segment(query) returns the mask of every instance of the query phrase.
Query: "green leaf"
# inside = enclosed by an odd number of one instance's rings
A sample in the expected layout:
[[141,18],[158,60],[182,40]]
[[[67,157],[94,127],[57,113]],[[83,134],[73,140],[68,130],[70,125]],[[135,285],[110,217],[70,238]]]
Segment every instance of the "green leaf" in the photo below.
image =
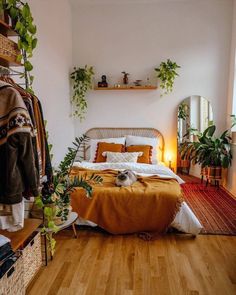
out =
[[10,9],[10,16],[14,19],[16,19],[18,15],[18,10],[16,8],[12,7]]
[[37,30],[36,26],[32,24],[30,24],[28,28],[29,32],[34,35],[35,33],[36,35]]
[[19,54],[16,59],[18,62],[21,62],[22,58],[22,56],[23,55]]
[[24,66],[27,72],[28,71],[32,71],[33,67],[33,65],[28,61],[27,60],[24,64]]
[[42,200],[40,196],[39,196],[35,198],[35,203],[38,208],[42,209],[44,205]]
[[32,49],[35,49],[37,45],[38,39],[36,38],[35,37],[32,41]]
[[44,213],[46,217],[50,217],[53,216],[53,209],[50,207],[44,207]]

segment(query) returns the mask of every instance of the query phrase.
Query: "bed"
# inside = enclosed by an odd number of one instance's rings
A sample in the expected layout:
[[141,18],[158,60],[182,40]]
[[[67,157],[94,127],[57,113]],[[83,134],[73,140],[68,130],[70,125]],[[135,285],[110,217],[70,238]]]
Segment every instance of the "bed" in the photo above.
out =
[[[177,184],[176,191],[184,181],[170,169],[164,165],[163,160],[164,160],[165,144],[163,135],[157,129],[149,128],[92,128],[85,133],[92,140],[101,140],[109,138],[122,138],[130,136],[137,137],[150,138],[150,141],[156,140],[157,144],[155,158],[158,160],[152,164],[138,163],[128,163],[124,162],[112,163],[106,162],[94,163],[90,157],[93,146],[88,143],[83,146],[83,155],[84,161],[75,161],[74,165],[75,169],[92,171],[97,172],[101,171],[103,174],[107,171],[112,171],[109,173],[115,173],[114,171],[129,169],[136,173],[140,179],[150,179],[156,183],[161,181],[164,183],[169,182],[172,186]],[[93,226],[100,226],[112,233],[129,233],[133,231],[129,229],[125,232],[124,227],[119,231],[112,231],[112,229],[107,218],[105,226],[99,218],[93,218],[96,214],[88,215],[93,210],[98,210],[98,205],[95,200],[86,200],[82,198],[78,199],[78,197],[81,193],[81,190],[77,190],[72,197],[72,207],[79,215],[78,224]],[[199,221],[184,200],[183,200],[174,215],[168,227],[172,227],[182,232],[196,235],[201,231],[202,227]],[[155,231],[152,223],[152,227],[145,228],[145,222],[150,219],[154,219],[153,216],[156,208],[152,206],[152,217],[144,215],[143,221],[144,225],[141,231]],[[131,197],[127,203],[121,204],[124,208],[128,209],[129,215],[133,213],[134,208],[129,208]],[[118,188],[114,188],[114,194],[110,194],[112,198],[116,193],[119,198]],[[83,215],[79,208],[84,206],[84,210],[89,212]],[[110,200],[113,201],[113,212],[115,209],[115,200]],[[142,200],[142,202],[148,202],[148,198]],[[84,216],[92,216],[90,219],[84,218]],[[99,215],[103,211],[100,207]],[[126,214],[122,214],[122,221],[124,217]],[[158,197],[163,194],[161,191],[158,196]],[[162,214],[160,210],[158,214]],[[112,225],[112,217],[110,222]],[[136,189],[131,188],[131,191]],[[126,220],[130,220],[130,215],[128,219]]]

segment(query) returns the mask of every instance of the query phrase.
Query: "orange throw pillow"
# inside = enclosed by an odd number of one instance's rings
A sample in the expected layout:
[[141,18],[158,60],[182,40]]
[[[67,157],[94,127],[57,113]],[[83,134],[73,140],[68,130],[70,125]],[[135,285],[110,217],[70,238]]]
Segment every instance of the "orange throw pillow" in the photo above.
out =
[[151,158],[152,156],[152,146],[146,145],[130,145],[132,146],[127,146],[126,149],[127,152],[143,152],[143,155],[138,157],[138,161],[136,162],[141,163],[152,164]]
[[120,144],[110,143],[103,142],[99,142],[97,145],[97,149],[94,162],[96,163],[105,162],[106,162],[106,157],[105,157],[101,154],[104,152],[123,152],[124,150],[124,145]]

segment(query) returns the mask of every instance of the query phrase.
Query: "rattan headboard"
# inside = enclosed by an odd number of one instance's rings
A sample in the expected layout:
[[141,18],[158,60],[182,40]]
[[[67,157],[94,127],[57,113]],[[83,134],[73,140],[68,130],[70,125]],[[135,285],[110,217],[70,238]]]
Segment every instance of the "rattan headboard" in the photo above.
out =
[[[164,138],[160,131],[156,129],[152,128],[107,128],[104,127],[100,128],[93,128],[88,130],[85,134],[87,136],[92,139],[96,139],[122,137],[127,135],[131,135],[147,137],[157,137],[158,139],[159,144],[158,146],[159,150],[158,152],[160,161],[164,161],[164,149],[165,147]],[[88,159],[88,157],[89,145],[88,145],[84,147],[84,160]]]

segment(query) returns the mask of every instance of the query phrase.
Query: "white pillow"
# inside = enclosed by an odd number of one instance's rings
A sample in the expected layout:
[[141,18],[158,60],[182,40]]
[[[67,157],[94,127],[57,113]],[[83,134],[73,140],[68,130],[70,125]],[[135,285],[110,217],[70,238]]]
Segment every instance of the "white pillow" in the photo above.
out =
[[143,155],[143,152],[126,152],[122,153],[118,152],[103,152],[102,154],[105,158],[106,156],[106,162],[113,163],[128,163],[126,162],[133,163],[137,163],[138,157]]
[[145,137],[137,136],[127,135],[126,138],[126,146],[139,145],[148,145],[153,147],[152,154],[152,159],[151,157],[152,163],[153,164],[157,164],[158,162],[157,156],[159,155],[157,154],[158,148],[158,138]]
[[93,162],[95,159],[95,157],[97,149],[97,144],[100,142],[113,143],[117,144],[121,144],[125,145],[125,142],[126,138],[124,137],[120,137],[118,138],[114,138],[98,139],[90,139],[90,157],[89,162]]

